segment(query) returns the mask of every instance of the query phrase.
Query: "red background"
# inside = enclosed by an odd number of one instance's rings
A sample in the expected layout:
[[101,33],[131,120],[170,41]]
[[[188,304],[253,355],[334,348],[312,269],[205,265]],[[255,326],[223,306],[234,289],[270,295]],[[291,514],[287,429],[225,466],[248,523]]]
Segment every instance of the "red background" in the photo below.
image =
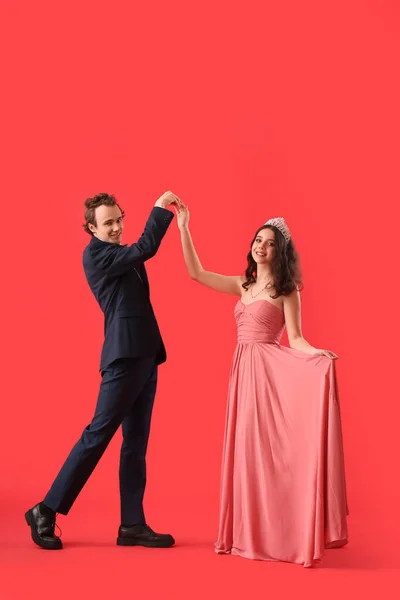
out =
[[[367,596],[398,597],[394,587],[399,574],[398,463],[399,396],[397,383],[398,335],[397,205],[399,196],[399,4],[388,0],[201,2],[21,2],[3,0],[0,11],[2,68],[1,215],[2,412],[0,501],[1,553],[0,597],[4,599],[66,597],[230,598]],[[228,374],[235,342],[234,299],[202,288],[187,277],[175,221],[156,256],[148,265],[154,305],[169,353],[168,363],[161,367],[149,452],[149,480],[146,504],[148,519],[153,528],[175,534],[178,547],[169,551],[115,548],[119,519],[118,476],[119,433],[68,516],[59,518],[66,548],[62,553],[47,553],[34,548],[23,520],[24,511],[43,497],[68,452],[93,414],[99,382],[98,365],[103,333],[102,316],[86,284],[81,263],[82,250],[89,239],[81,228],[84,198],[100,191],[115,193],[126,212],[125,242],[136,240],[157,197],[170,188],[191,208],[192,235],[205,268],[228,274],[241,274],[253,231],[270,217],[285,216],[301,256],[304,275],[303,310],[304,335],[312,344],[337,351],[349,494],[351,542],[345,550],[329,552],[321,566],[310,571],[295,565],[261,563],[212,553],[217,523],[220,463]]]

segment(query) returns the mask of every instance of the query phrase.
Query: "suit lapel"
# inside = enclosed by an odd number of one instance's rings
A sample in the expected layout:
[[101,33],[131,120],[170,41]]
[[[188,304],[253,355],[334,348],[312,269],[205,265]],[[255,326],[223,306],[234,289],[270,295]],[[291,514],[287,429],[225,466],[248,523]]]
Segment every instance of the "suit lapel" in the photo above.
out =
[[149,283],[146,270],[144,264],[141,264],[138,270],[139,273],[143,283],[147,291],[148,295],[150,295],[149,290]]

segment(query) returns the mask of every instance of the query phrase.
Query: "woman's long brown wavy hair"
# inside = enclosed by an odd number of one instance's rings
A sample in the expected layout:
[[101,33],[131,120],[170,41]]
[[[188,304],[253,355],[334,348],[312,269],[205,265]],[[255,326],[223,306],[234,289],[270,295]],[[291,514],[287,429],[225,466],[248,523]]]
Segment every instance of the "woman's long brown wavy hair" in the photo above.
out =
[[274,232],[275,236],[274,256],[272,262],[272,274],[274,282],[275,294],[271,298],[276,299],[282,295],[287,296],[296,289],[300,290],[304,288],[301,278],[301,272],[299,262],[299,258],[292,241],[287,242],[281,232],[275,226],[269,225],[264,225],[258,229],[252,240],[250,247],[250,251],[247,257],[248,266],[245,272],[246,280],[241,286],[247,291],[251,284],[256,283],[257,264],[252,255],[252,248],[255,240],[261,231],[268,228]]

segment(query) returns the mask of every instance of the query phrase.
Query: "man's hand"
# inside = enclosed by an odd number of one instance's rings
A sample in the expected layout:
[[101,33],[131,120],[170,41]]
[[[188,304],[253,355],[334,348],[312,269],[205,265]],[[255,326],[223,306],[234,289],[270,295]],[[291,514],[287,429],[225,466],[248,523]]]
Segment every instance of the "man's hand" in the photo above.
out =
[[170,191],[167,191],[156,201],[155,206],[160,207],[165,209],[171,205],[171,204],[177,206],[175,207],[180,207],[182,204],[181,200],[174,194]]

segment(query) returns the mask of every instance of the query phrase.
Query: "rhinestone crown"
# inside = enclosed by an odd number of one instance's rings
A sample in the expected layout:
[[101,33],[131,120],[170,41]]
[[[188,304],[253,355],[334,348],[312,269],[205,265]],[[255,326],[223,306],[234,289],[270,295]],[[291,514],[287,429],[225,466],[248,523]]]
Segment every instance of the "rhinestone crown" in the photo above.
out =
[[271,225],[277,228],[282,234],[288,243],[291,238],[290,231],[283,217],[275,217],[277,218],[272,218],[268,220],[265,224],[266,225]]

